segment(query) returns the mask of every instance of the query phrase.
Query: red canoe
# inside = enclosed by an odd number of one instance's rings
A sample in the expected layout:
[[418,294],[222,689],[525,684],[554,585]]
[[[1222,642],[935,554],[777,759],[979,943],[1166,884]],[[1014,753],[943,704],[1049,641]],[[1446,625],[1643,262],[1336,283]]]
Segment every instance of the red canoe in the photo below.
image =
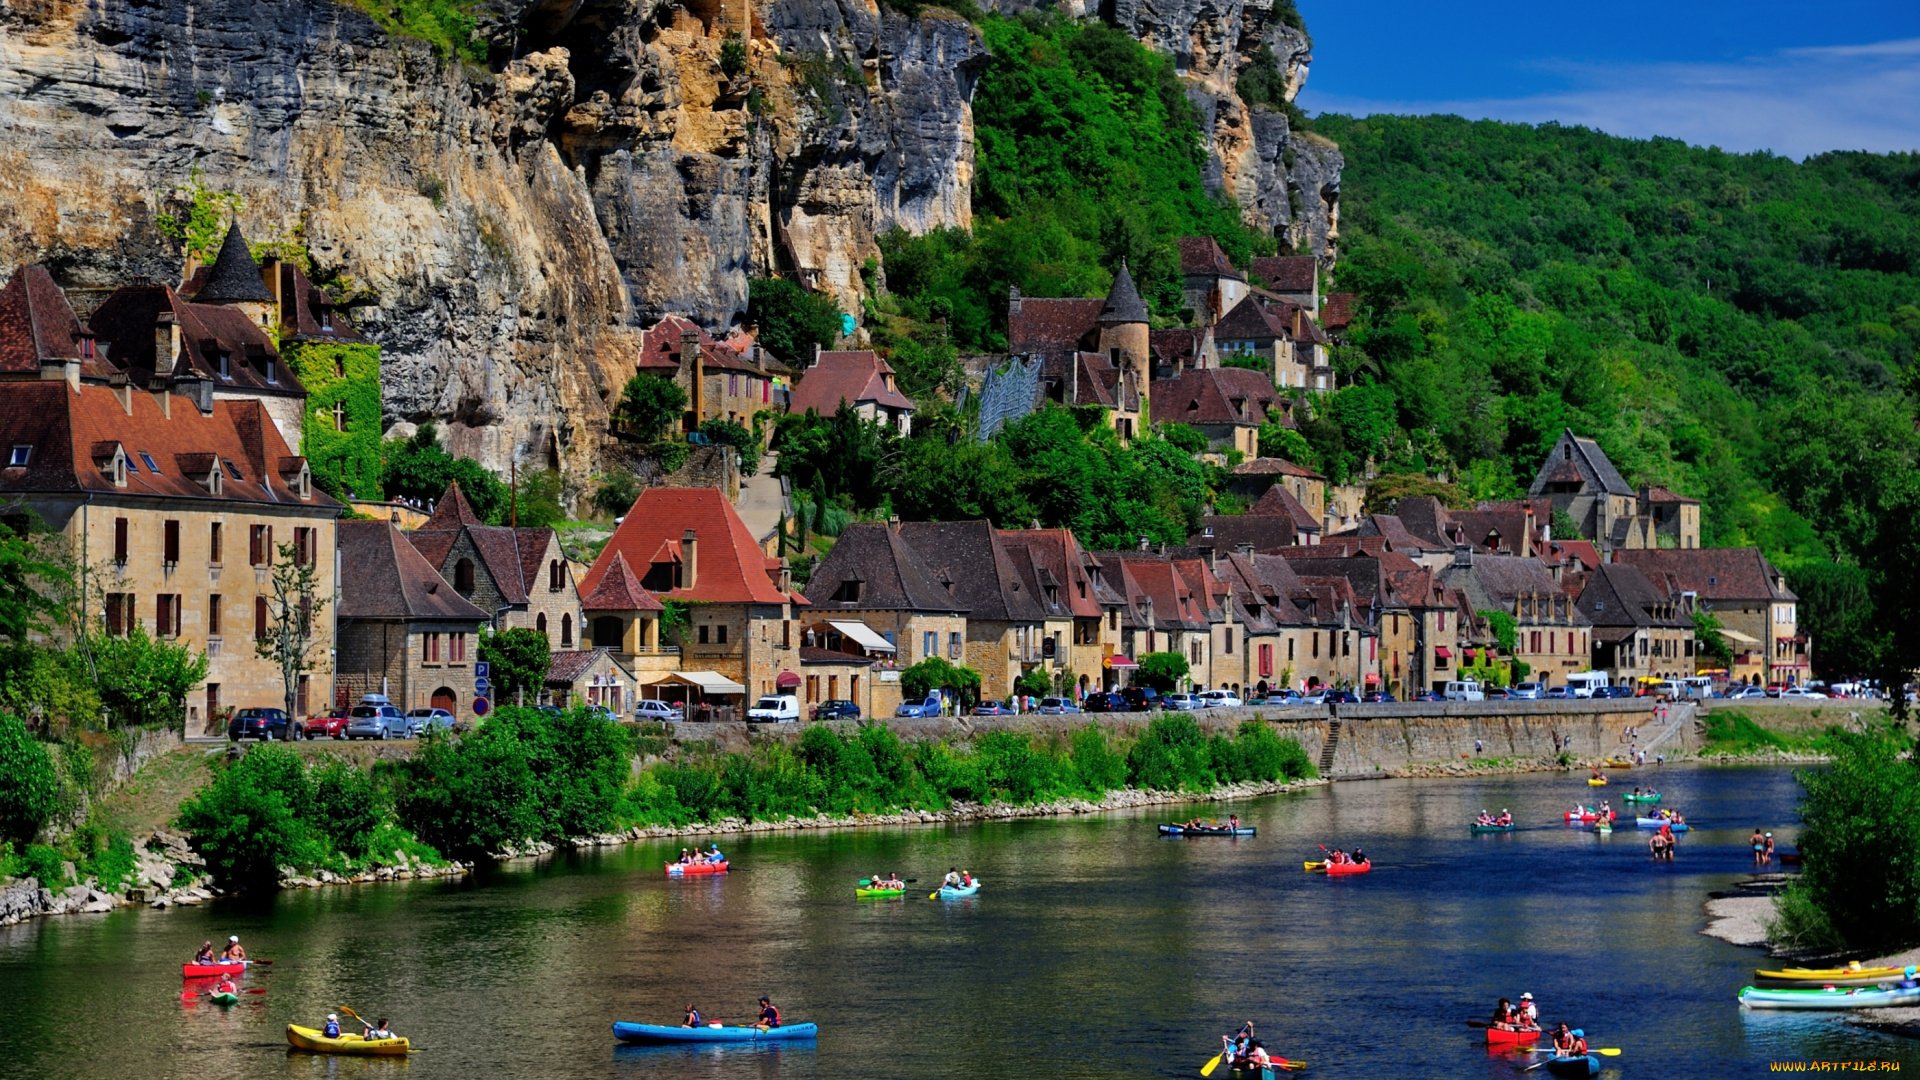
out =
[[681,876],[723,874],[727,872],[729,863],[723,861],[718,863],[690,864],[671,863],[665,864],[667,876]]
[[205,964],[190,963],[183,964],[183,978],[200,978],[242,974],[246,968],[245,962]]
[[1326,875],[1335,876],[1361,874],[1371,871],[1371,862],[1369,861],[1354,863],[1327,863],[1324,868]]
[[1490,1046],[1515,1045],[1534,1042],[1540,1037],[1541,1031],[1537,1029],[1526,1031],[1505,1030],[1489,1027],[1486,1031],[1486,1042]]

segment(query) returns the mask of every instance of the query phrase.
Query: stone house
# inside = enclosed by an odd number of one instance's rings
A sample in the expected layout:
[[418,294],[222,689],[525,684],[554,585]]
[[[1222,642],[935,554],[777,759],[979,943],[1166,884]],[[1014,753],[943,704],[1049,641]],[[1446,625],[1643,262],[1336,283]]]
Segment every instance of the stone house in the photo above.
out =
[[1152,383],[1151,416],[1154,424],[1177,423],[1192,426],[1205,435],[1211,448],[1219,450],[1236,450],[1251,458],[1259,454],[1259,428],[1271,419],[1292,427],[1291,400],[1279,396],[1265,374],[1241,368],[1186,370],[1173,378]]
[[1104,686],[1104,673],[1112,669],[1108,659],[1118,650],[1120,642],[1118,614],[1122,601],[1118,593],[1106,585],[1102,568],[1081,546],[1071,531],[1063,529],[1031,529],[998,531],[998,536],[1028,594],[1038,599],[1044,620],[1042,630],[1042,663],[1060,677],[1069,676],[1076,697]]
[[1290,648],[1297,652],[1303,638],[1305,620],[1295,605],[1270,593],[1254,566],[1252,548],[1244,545],[1233,553],[1223,553],[1211,558],[1212,573],[1224,587],[1223,606],[1232,608],[1228,622],[1242,634],[1237,653],[1215,657],[1214,672],[1224,685],[1233,686],[1243,697],[1259,696],[1290,681],[1291,673],[1284,660]]
[[595,648],[553,652],[546,682],[546,703],[563,708],[578,704],[604,707],[617,717],[626,715],[632,708],[637,688],[634,675],[622,665],[609,649]]
[[1188,685],[1198,687],[1213,686],[1213,621],[1224,621],[1224,613],[1214,612],[1218,619],[1210,618],[1211,593],[1204,579],[1197,589],[1168,556],[1147,550],[1095,554],[1108,581],[1121,581],[1135,593],[1126,599],[1136,613],[1125,654],[1136,660],[1151,652],[1176,652],[1186,657],[1189,665]]
[[[294,558],[314,565],[322,599],[335,595],[334,525],[342,506],[314,488],[305,460],[291,452],[260,401],[177,395],[164,380],[137,387],[125,379],[112,386],[70,380],[62,378],[0,383],[0,496],[10,524],[25,529],[33,517],[60,534],[85,573],[86,618],[119,635],[137,623],[154,636],[207,652],[210,666],[206,682],[186,702],[189,731],[220,718],[227,706],[284,705],[285,687],[278,664],[256,657],[254,640],[268,632],[272,569],[281,545],[292,544]],[[317,669],[296,687],[296,709],[317,711],[327,703],[308,689],[322,689],[334,634],[333,617],[324,611],[311,628]],[[19,324],[0,323],[0,356],[20,354]],[[104,608],[93,608],[93,596],[103,594]]]
[[1311,313],[1320,311],[1319,274],[1319,260],[1312,256],[1270,256],[1253,259],[1251,266],[1252,277],[1264,282],[1263,289]]
[[1673,595],[1658,587],[1632,563],[1601,563],[1585,580],[1576,604],[1592,625],[1592,669],[1606,671],[1615,683],[1629,684],[1640,676],[1674,679],[1696,675],[1695,640],[1688,597]]
[[1316,525],[1320,524],[1325,513],[1327,478],[1315,471],[1282,458],[1272,457],[1254,457],[1233,468],[1227,482],[1228,490],[1252,500],[1259,500],[1272,487],[1281,486],[1299,502]]
[[1151,330],[1148,335],[1152,360],[1151,371],[1153,380],[1170,379],[1182,371],[1192,369],[1208,369],[1220,367],[1219,354],[1211,325],[1197,327]]
[[1213,326],[1214,341],[1221,356],[1258,360],[1261,365],[1260,372],[1281,389],[1307,389],[1329,392],[1334,384],[1328,338],[1312,317],[1312,309],[1257,294],[1246,297]]
[[784,561],[766,555],[723,493],[715,488],[649,488],[642,492],[581,582],[581,591],[591,599],[617,559],[625,563],[642,588],[657,600],[685,603],[687,624],[679,633],[680,671],[662,678],[731,699],[773,693],[780,674],[799,674],[794,610],[806,601],[789,587]]
[[1512,555],[1483,555],[1464,547],[1457,550],[1454,561],[1437,573],[1441,585],[1462,592],[1473,612],[1502,611],[1517,622],[1514,658],[1526,662],[1531,672],[1530,678],[1545,685],[1564,685],[1566,674],[1587,669],[1592,647],[1592,625],[1539,559]]
[[1284,484],[1274,484],[1242,515],[1203,515],[1201,531],[1190,538],[1189,544],[1226,550],[1247,546],[1257,551],[1270,551],[1283,547],[1315,545],[1320,542],[1320,520],[1300,502]]
[[1178,237],[1176,244],[1182,278],[1183,306],[1193,312],[1189,321],[1198,326],[1210,326],[1231,310],[1248,294],[1249,288],[1246,275],[1237,269],[1212,236]]
[[[1649,577],[1668,575],[1679,592],[1692,595],[1697,610],[1713,615],[1724,626],[1727,643],[1735,651],[1736,669],[1744,667],[1751,680],[1767,683],[1804,683],[1810,676],[1812,642],[1797,624],[1797,595],[1787,587],[1785,577],[1755,548],[1644,549],[1615,551],[1615,561],[1636,567]],[[1741,664],[1742,653],[1750,653],[1747,665]]]
[[463,720],[476,717],[474,663],[477,659],[478,635],[491,616],[461,596],[390,521],[342,521],[338,525],[341,588],[337,616],[339,645],[335,670],[335,704],[354,702],[367,693],[382,693],[402,709],[425,707],[444,708]]
[[785,408],[776,401],[775,376],[762,361],[757,344],[742,353],[712,336],[696,324],[680,316],[667,316],[644,332],[635,372],[652,374],[676,382],[687,393],[688,403],[681,422],[684,431],[692,431],[710,419],[726,420],[751,429],[753,415],[761,410]]
[[462,596],[490,614],[494,630],[533,629],[547,638],[550,651],[573,651],[586,629],[571,567],[552,527],[522,528],[482,525],[456,482],[437,501],[431,518],[407,537]]
[[[964,662],[968,605],[958,596],[955,575],[945,568],[931,568],[902,536],[897,523],[852,523],[845,528],[824,560],[816,567],[805,593],[809,628],[818,644],[832,645],[822,639],[821,623],[860,644],[875,649],[849,621],[858,623],[893,647],[895,660],[903,669],[935,656],[961,666]],[[899,703],[899,681],[890,680],[872,696],[871,705],[888,716]]]
[[1700,501],[1674,492],[1664,487],[1653,485],[1639,489],[1638,502],[1641,515],[1647,520],[1650,537],[1642,546],[1687,549],[1699,548],[1701,531]]
[[1365,620],[1376,631],[1366,659],[1378,677],[1378,684],[1401,698],[1447,680],[1438,674],[1446,670],[1459,641],[1445,630],[1451,602],[1435,584],[1430,571],[1402,553],[1386,548],[1360,548],[1337,554],[1331,546],[1322,545],[1323,557],[1295,552],[1287,561],[1305,580],[1344,578],[1353,589],[1356,606],[1367,613]]
[[800,373],[798,384],[791,393],[787,409],[796,415],[811,412],[824,417],[833,416],[843,401],[864,420],[881,422],[904,436],[911,434],[911,420],[916,408],[915,403],[903,395],[896,386],[894,369],[872,350],[816,351],[813,363]]
[[643,586],[622,553],[616,552],[590,593],[581,600],[583,623],[582,644],[609,651],[644,684],[651,681],[650,677],[679,671],[680,646],[662,640],[662,627],[665,605]]
[[[1137,433],[1148,408],[1146,400],[1152,372],[1149,313],[1123,261],[1105,299],[1074,298],[1048,299],[1023,297],[1016,288],[1010,292],[1008,311],[1009,354],[1038,369],[1022,369],[1034,381],[1032,397],[1003,419],[1013,419],[1049,402],[1079,406],[1097,406],[1105,410],[1108,422],[1125,442]],[[991,377],[982,399],[994,397]]]
[[965,665],[981,673],[983,698],[1004,699],[1012,694],[1015,681],[1027,672],[1038,668],[1051,674],[1057,655],[1047,656],[1046,611],[1019,571],[1013,554],[990,522],[980,520],[957,522],[902,522],[898,536],[912,549],[943,589],[950,580],[953,600],[966,610],[961,653]]
[[810,715],[811,706],[834,700],[851,701],[862,709],[862,716],[869,718],[890,716],[897,707],[901,697],[896,668],[889,663],[885,670],[893,679],[876,678],[877,660],[868,656],[803,644],[799,650],[801,681],[794,685],[800,697],[804,715]]

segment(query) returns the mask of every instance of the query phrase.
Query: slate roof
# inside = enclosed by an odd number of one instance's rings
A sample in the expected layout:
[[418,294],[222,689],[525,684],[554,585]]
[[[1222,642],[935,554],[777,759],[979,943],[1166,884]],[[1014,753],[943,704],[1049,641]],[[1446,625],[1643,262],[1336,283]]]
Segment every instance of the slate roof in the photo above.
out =
[[485,524],[474,512],[457,480],[451,482],[435,505],[434,513],[421,528],[429,531],[456,530],[468,526]]
[[[1595,627],[1664,628],[1691,627],[1691,620],[1679,614],[1675,598],[1657,588],[1635,565],[1620,563],[1609,563],[1598,566],[1588,578],[1577,601],[1577,607]],[[1671,607],[1675,610],[1671,617],[1653,613]]]
[[[1439,570],[1440,581],[1445,585],[1462,589],[1476,610],[1498,609],[1513,612],[1517,597],[1537,594],[1542,597],[1563,596],[1564,591],[1539,559],[1497,555],[1475,555],[1469,566],[1450,565]],[[1572,625],[1586,625],[1585,619],[1577,614],[1576,606]]]
[[38,375],[43,359],[80,360],[82,356],[81,339],[88,335],[64,295],[45,268],[36,264],[18,268],[0,292],[0,373]]
[[1699,548],[1695,549],[1621,549],[1614,552],[1614,561],[1635,566],[1650,575],[1657,573],[1671,574],[1682,590],[1696,593],[1700,598],[1713,600],[1794,601],[1799,599],[1785,584],[1784,578],[1756,548]]
[[725,496],[718,488],[645,488],[597,558],[579,588],[590,596],[616,555],[620,553],[643,579],[656,554],[665,553],[678,560],[683,533],[690,528],[696,532],[697,548],[694,587],[676,588],[662,594],[674,599],[726,603],[782,604],[797,598],[781,591],[773,577],[779,572],[779,560],[767,557]]
[[[340,505],[314,487],[304,501],[289,484],[306,460],[292,454],[259,400],[215,400],[211,414],[202,414],[194,404],[176,398],[167,416],[149,391],[129,389],[130,413],[122,407],[114,389],[86,382],[76,389],[63,380],[21,380],[0,385],[0,446],[31,445],[29,464],[21,468],[0,468],[0,494],[92,492],[117,496],[152,496],[296,505],[334,513]],[[110,461],[117,445],[129,460],[125,489],[101,471],[101,463]],[[203,485],[207,466],[215,456],[228,466],[219,497]],[[148,470],[142,453],[152,456],[159,471]],[[182,458],[199,473],[183,469]]]
[[[839,610],[897,610],[939,612],[965,612],[966,606],[954,595],[955,575],[930,569],[915,550],[886,523],[852,523],[845,528],[824,560],[816,567],[805,593],[809,604],[824,613]],[[858,601],[836,601],[833,596],[848,579],[860,582]]]
[[1131,323],[1150,323],[1150,317],[1146,306],[1139,295],[1124,259],[1118,269],[1097,320],[1102,325],[1113,325]]
[[616,551],[592,592],[582,598],[582,608],[584,612],[605,611],[651,611],[664,610],[664,605],[644,588],[623,554]]
[[1276,292],[1304,293],[1312,291],[1316,285],[1318,262],[1314,256],[1271,256],[1253,259],[1251,266],[1252,274],[1264,280],[1267,288]]
[[[114,291],[88,321],[100,341],[108,344],[106,360],[112,370],[126,372],[138,384],[143,384],[150,373],[181,375],[190,373],[211,381],[221,390],[243,389],[256,393],[302,397],[307,393],[289,364],[281,362],[278,349],[268,333],[238,308],[189,301],[165,285],[132,285]],[[157,357],[156,330],[160,314],[171,312],[178,325],[181,347],[179,356]],[[229,355],[228,376],[220,377],[217,357],[222,351]],[[274,360],[273,382],[267,379],[266,360]]]
[[1364,517],[1359,526],[1360,536],[1375,535],[1385,538],[1394,551],[1443,550],[1442,546],[1424,542],[1409,531],[1398,516],[1386,514],[1371,514]]
[[1209,236],[1180,237],[1176,240],[1181,274],[1186,275],[1203,275],[1230,278],[1234,280],[1246,281],[1245,275],[1237,270],[1213,237]]
[[1452,513],[1437,499],[1430,495],[1398,498],[1393,508],[1394,515],[1408,531],[1431,550],[1445,550],[1454,547]]
[[954,581],[953,596],[973,620],[1037,623],[1045,618],[1041,605],[1028,586],[1023,585],[1012,558],[990,521],[978,520],[953,522],[905,522],[900,528],[899,538],[911,547],[937,580],[943,573]]
[[1578,436],[1568,427],[1550,452],[1550,461],[1543,462],[1541,472],[1537,474],[1530,489],[1530,494],[1539,494],[1545,483],[1554,480],[1570,480],[1576,478],[1565,474],[1564,466],[1568,461],[1563,450],[1570,445],[1597,481],[1601,490],[1610,495],[1635,495],[1634,490],[1624,479],[1595,440]]
[[[1261,372],[1238,368],[1185,370],[1171,379],[1154,381],[1150,392],[1153,423],[1226,424],[1258,427],[1268,420],[1270,410],[1274,410],[1279,418],[1287,418],[1287,412],[1277,409],[1278,395],[1270,378]],[[1245,408],[1236,408],[1236,402],[1243,403]]]
[[262,279],[260,266],[253,257],[236,221],[231,223],[205,282],[196,295],[197,302],[207,304],[229,303],[243,301],[272,302],[275,298]]
[[340,587],[339,616],[344,619],[440,619],[479,623],[487,621],[491,615],[464,599],[404,537],[389,519],[339,521],[336,534],[340,560]]
[[917,406],[895,388],[892,367],[871,350],[823,351],[815,364],[805,369],[791,394],[787,411],[802,415],[810,409],[822,416],[832,416],[843,400],[853,407],[868,403],[887,408],[913,410]]
[[1205,341],[1211,332],[1211,328],[1174,328],[1149,331],[1149,346],[1153,359],[1169,365],[1178,360],[1194,361],[1203,356]]
[[1323,526],[1284,485],[1274,484],[1248,510],[1246,516],[1283,515],[1289,518],[1301,533],[1319,533]]
[[1202,518],[1202,531],[1193,534],[1188,541],[1191,545],[1211,546],[1220,551],[1233,551],[1244,545],[1251,545],[1254,551],[1267,551],[1300,543],[1300,532],[1294,518],[1285,514],[1248,514],[1239,515],[1209,515]]
[[1693,504],[1699,506],[1700,500],[1673,492],[1669,489],[1657,485],[1648,487],[1641,496],[1642,500],[1651,503]]
[[1104,302],[1097,299],[1065,298],[1023,298],[1019,312],[1009,314],[1009,352],[1015,354],[1056,352],[1076,349],[1097,328]]
[[361,335],[344,309],[338,308],[326,292],[311,282],[296,264],[284,261],[279,264],[281,304],[280,319],[282,340],[335,341],[350,343],[365,343],[367,339]]
[[1241,340],[1268,341],[1278,338],[1286,338],[1297,343],[1328,344],[1329,339],[1303,306],[1285,299],[1262,294],[1256,291],[1240,301],[1213,327],[1216,340]]

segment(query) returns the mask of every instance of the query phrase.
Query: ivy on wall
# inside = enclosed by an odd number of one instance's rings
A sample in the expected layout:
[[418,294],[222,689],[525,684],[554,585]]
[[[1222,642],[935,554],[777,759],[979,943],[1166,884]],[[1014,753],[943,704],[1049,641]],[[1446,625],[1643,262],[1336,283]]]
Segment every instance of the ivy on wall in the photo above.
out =
[[[379,346],[370,344],[302,341],[288,343],[282,352],[309,393],[303,428],[303,446],[316,484],[336,498],[380,499],[382,490],[381,459],[382,408]],[[336,403],[344,407],[345,430],[336,429]]]

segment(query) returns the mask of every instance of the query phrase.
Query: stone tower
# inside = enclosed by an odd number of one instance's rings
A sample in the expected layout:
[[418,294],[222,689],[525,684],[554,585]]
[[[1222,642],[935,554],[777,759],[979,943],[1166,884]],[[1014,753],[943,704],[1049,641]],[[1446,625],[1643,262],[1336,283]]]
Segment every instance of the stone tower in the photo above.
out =
[[[1150,377],[1149,314],[1137,291],[1124,259],[1117,272],[1098,319],[1099,333],[1099,349],[1124,373],[1124,377],[1144,399]],[[1142,416],[1147,413],[1143,405]]]
[[264,328],[272,326],[278,314],[275,294],[265,284],[260,266],[253,258],[236,221],[231,225],[205,281],[198,293],[191,298],[194,303],[230,306],[243,310],[253,323]]

